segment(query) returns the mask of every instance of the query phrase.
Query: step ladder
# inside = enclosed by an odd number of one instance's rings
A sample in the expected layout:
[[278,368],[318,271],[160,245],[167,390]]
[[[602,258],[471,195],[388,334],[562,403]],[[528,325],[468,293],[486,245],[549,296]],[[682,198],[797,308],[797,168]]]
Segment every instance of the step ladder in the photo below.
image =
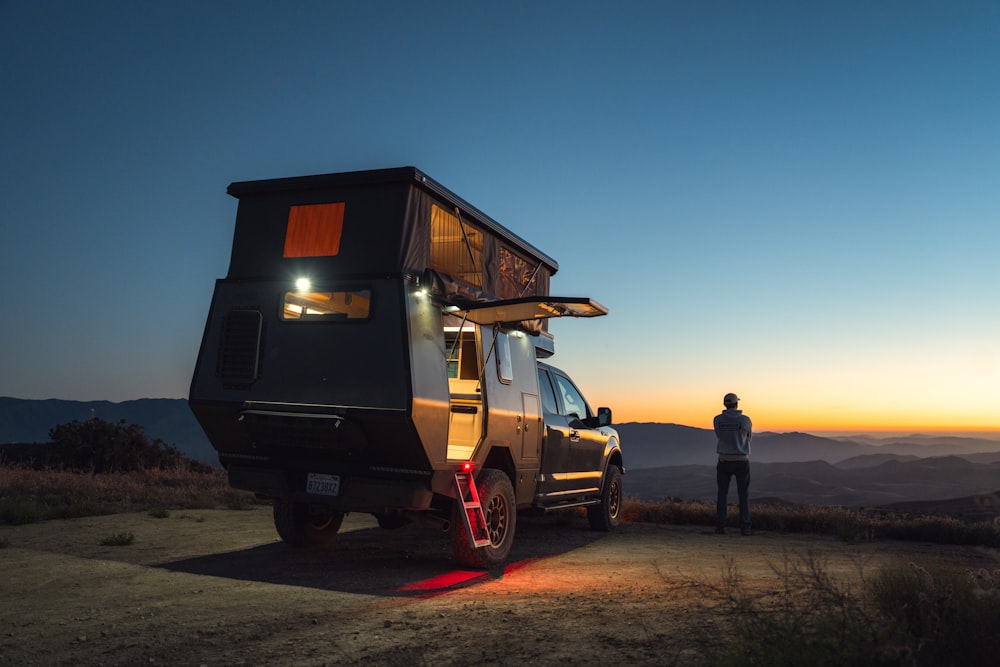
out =
[[491,541],[486,528],[486,519],[475,483],[471,473],[460,471],[455,473],[455,482],[457,494],[456,499],[461,505],[461,516],[472,546],[478,548],[491,545]]

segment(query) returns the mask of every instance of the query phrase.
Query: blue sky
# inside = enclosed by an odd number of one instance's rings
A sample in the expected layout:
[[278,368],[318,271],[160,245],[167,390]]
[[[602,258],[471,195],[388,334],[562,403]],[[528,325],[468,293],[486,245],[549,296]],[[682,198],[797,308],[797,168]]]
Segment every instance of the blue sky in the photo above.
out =
[[0,297],[7,313],[0,328],[0,396],[87,400],[186,396],[215,278],[226,275],[236,203],[224,190],[235,181],[413,164],[559,261],[553,293],[592,296],[612,311],[605,319],[554,323],[558,363],[573,375],[593,403],[612,406],[619,421],[661,421],[706,426],[725,392],[738,391],[758,427],[779,430],[1000,429],[1000,314],[996,294],[1000,279],[1000,4],[993,2],[511,2],[65,2],[0,0],[0,143]]

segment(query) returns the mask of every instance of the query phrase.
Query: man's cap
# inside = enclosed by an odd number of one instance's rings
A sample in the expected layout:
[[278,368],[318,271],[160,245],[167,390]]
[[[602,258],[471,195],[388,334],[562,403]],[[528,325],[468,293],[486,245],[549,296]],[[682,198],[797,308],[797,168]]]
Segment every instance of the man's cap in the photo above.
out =
[[733,405],[738,404],[739,400],[740,400],[738,396],[734,393],[728,393],[724,396],[723,401],[724,405]]

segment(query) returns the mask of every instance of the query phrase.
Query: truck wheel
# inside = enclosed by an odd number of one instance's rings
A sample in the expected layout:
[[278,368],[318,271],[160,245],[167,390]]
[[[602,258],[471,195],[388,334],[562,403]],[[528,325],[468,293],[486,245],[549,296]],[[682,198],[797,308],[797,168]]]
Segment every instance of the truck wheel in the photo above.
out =
[[608,531],[620,525],[621,519],[623,495],[622,475],[620,469],[613,465],[608,468],[601,494],[599,504],[587,507],[587,516],[590,527],[595,530]]
[[281,499],[275,499],[273,506],[273,518],[275,527],[282,540],[291,546],[298,547],[323,546],[332,542],[340,528],[345,515],[342,511],[323,514],[310,514],[308,504]]
[[460,507],[460,501],[456,501],[450,528],[454,557],[460,562],[471,567],[488,569],[504,565],[509,555],[513,541],[516,523],[516,508],[513,487],[509,478],[504,472],[494,469],[483,469],[479,475],[476,482],[486,521],[486,531],[492,544],[478,548],[473,547],[465,528],[465,523],[459,513],[464,510]]

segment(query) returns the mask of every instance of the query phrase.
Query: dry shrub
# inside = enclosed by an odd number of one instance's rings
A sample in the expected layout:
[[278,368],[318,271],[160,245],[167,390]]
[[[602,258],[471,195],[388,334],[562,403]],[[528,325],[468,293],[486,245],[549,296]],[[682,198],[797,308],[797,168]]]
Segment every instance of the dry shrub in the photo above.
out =
[[254,495],[230,488],[224,471],[214,469],[197,472],[182,469],[152,470],[123,473],[94,474],[52,470],[37,470],[15,467],[0,467],[0,523],[21,524],[43,520],[170,508],[187,509],[225,507],[234,509],[250,507],[254,502]]
[[1000,635],[994,629],[1000,611],[1000,570],[969,571],[953,564],[892,562],[868,577],[862,562],[858,562],[860,586],[856,589],[830,576],[822,558],[811,552],[785,556],[783,562],[772,566],[777,585],[747,587],[733,558],[729,559],[719,581],[695,581],[694,586],[700,591],[698,612],[708,620],[696,634],[707,664],[725,666],[767,665],[773,667],[868,665],[922,666],[995,664],[1000,648]]

